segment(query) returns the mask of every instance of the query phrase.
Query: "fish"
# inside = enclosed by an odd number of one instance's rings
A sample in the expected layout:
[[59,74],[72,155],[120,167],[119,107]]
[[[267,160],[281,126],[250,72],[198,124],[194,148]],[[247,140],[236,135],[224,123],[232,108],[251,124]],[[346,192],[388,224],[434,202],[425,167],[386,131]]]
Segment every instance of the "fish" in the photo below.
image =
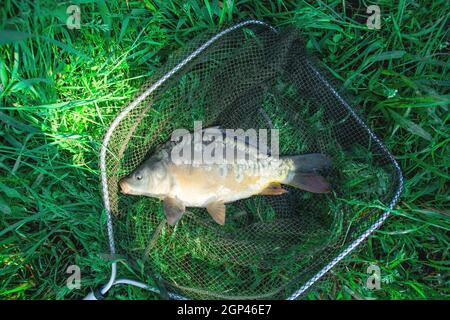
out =
[[[226,209],[226,204],[257,195],[272,196],[279,196],[288,192],[282,185],[290,186],[314,193],[329,193],[331,189],[330,185],[319,172],[330,168],[331,162],[329,157],[321,153],[313,153],[300,155],[276,157],[267,152],[261,152],[256,145],[243,138],[230,137],[226,130],[216,127],[202,130],[202,137],[201,146],[212,151],[211,155],[219,155],[228,148],[238,154],[237,150],[241,150],[244,157],[239,158],[235,156],[230,159],[226,157],[220,161],[197,162],[190,157],[191,161],[179,161],[173,157],[176,148],[194,152],[196,147],[191,139],[181,139],[184,143],[178,143],[171,141],[165,144],[154,154],[144,161],[134,170],[119,181],[120,191],[126,195],[145,196],[160,199],[163,203],[163,210],[169,225],[174,226],[181,218],[188,207],[194,207],[205,208],[215,222],[221,225],[225,225]],[[218,139],[218,133],[222,138]]]

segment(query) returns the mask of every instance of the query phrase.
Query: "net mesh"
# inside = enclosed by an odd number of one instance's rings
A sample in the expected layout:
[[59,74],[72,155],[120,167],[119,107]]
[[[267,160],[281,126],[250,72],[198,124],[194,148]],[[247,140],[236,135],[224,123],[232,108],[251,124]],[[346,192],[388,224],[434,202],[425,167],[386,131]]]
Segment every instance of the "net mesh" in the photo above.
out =
[[[126,115],[113,131],[107,147],[106,164],[107,186],[114,227],[117,250],[142,271],[158,275],[168,290],[195,299],[286,298],[340,253],[342,249],[369,228],[383,213],[378,209],[367,209],[369,204],[389,204],[398,187],[396,170],[383,149],[372,137],[330,84],[306,51],[298,30],[286,30],[277,33],[263,25],[248,25],[226,33],[174,73],[173,68],[211,38],[213,34],[203,34],[172,56],[142,89],[142,93],[163,76],[166,80]],[[280,155],[294,155],[318,152],[326,154],[332,159],[333,165],[326,177],[333,187],[333,192],[327,195],[310,193],[288,187],[289,192],[281,196],[258,196],[228,204],[226,225],[222,226],[215,223],[204,209],[190,208],[174,228],[167,225],[160,200],[139,196],[125,196],[118,191],[118,180],[131,171],[169,139],[174,129],[183,128],[193,131],[194,121],[202,121],[204,128],[218,125],[224,128],[260,129],[279,128]]]

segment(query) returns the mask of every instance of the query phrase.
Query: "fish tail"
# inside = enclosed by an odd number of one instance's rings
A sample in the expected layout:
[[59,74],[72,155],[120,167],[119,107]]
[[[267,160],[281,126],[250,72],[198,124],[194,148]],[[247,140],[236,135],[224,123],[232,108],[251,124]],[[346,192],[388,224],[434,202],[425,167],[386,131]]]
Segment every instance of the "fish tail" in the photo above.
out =
[[282,159],[285,164],[287,164],[288,170],[287,174],[282,181],[283,184],[289,185],[307,191],[315,193],[328,193],[331,189],[330,184],[320,175],[316,172],[328,169],[331,167],[331,162],[330,158],[323,154],[315,153],[313,154],[309,154],[283,157]]

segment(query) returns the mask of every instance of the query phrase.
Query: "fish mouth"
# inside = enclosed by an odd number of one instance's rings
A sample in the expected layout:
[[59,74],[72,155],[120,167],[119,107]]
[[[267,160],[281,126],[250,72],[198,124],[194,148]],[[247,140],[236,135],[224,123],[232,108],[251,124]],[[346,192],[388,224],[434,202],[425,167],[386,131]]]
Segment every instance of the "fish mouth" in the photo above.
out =
[[122,193],[125,194],[129,194],[130,190],[129,184],[123,179],[122,178],[119,182],[119,185]]

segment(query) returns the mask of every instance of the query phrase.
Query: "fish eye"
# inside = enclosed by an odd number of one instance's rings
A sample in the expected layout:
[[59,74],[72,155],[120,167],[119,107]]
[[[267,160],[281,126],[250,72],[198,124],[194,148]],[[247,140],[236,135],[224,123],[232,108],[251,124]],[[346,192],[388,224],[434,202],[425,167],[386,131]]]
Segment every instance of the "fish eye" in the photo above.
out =
[[142,175],[140,174],[136,174],[135,177],[137,180],[142,180]]

